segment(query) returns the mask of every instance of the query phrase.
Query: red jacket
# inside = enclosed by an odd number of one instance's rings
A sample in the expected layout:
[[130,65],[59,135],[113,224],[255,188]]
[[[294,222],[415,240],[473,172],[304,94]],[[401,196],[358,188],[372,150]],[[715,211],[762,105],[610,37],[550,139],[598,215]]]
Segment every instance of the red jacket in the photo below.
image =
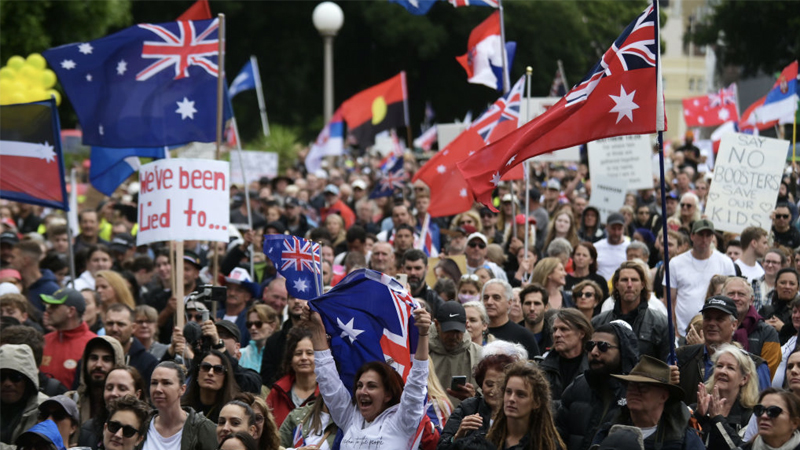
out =
[[356,218],[355,213],[339,198],[333,205],[327,206],[320,209],[320,216],[321,222],[324,222],[328,215],[335,214],[340,214],[345,223],[345,229],[349,229],[355,222]]
[[84,349],[89,340],[97,336],[89,328],[84,321],[79,326],[73,329],[64,331],[54,331],[44,336],[44,348],[42,362],[39,368],[41,372],[56,379],[69,389],[72,388],[77,366],[83,355]]
[[[277,427],[279,428],[290,412],[296,408],[291,397],[291,388],[295,381],[295,375],[286,375],[275,382],[267,397],[266,402],[271,409],[273,413]],[[299,406],[304,406],[319,396],[319,386],[317,385],[314,394],[307,399]]]

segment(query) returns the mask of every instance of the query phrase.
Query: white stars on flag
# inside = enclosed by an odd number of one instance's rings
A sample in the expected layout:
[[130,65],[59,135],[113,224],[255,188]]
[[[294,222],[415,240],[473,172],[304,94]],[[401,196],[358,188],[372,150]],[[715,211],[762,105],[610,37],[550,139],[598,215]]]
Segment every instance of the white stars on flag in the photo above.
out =
[[89,43],[81,43],[83,44],[79,44],[79,52],[85,55],[92,54],[93,48],[91,44]]
[[730,117],[730,113],[728,109],[724,108],[719,110],[718,115],[719,119],[723,121],[727,121]]
[[344,339],[349,337],[351,345],[357,339],[358,335],[365,331],[354,328],[354,318],[351,318],[349,322],[345,325],[337,316],[337,324],[343,331],[340,336],[340,337]]
[[494,175],[492,175],[491,182],[495,187],[498,186],[501,180],[501,177],[498,171]]
[[70,70],[76,68],[76,64],[73,60],[67,59],[63,61],[60,64],[63,69]]
[[610,98],[615,102],[615,106],[608,112],[613,113],[617,113],[616,123],[619,123],[622,118],[624,117],[628,118],[633,123],[633,110],[640,108],[633,101],[636,91],[632,91],[630,94],[626,93],[624,86],[620,85],[620,95],[618,96],[610,95]]
[[441,174],[444,174],[446,171],[446,166],[442,165],[438,165],[440,166],[437,166],[437,172]]
[[117,65],[116,67],[116,71],[118,75],[123,75],[127,70],[127,62],[124,60],[120,60]]
[[176,102],[178,106],[178,108],[175,112],[180,114],[183,121],[187,118],[194,119],[194,113],[198,112],[194,107],[195,101],[189,101],[187,97],[184,97],[183,101]]
[[308,291],[308,283],[306,279],[299,278],[301,279],[294,280],[293,284],[294,284],[295,291],[296,290],[300,292],[306,292],[307,289]]
[[506,164],[506,166],[510,166],[516,158],[517,155],[513,155]]
[[86,77],[85,77],[88,82],[91,82],[92,80],[92,75],[90,74],[86,74]]
[[462,188],[459,193],[460,197],[464,198],[467,197],[467,190],[466,188]]
[[101,123],[98,127],[98,132],[101,136],[104,135],[104,128],[102,124]]

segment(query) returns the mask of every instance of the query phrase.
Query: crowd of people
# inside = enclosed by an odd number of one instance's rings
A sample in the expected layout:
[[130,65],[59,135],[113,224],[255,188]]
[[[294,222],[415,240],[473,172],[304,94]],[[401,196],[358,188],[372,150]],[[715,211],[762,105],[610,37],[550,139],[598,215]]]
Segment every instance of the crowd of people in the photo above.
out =
[[[703,213],[712,177],[699,170],[696,149],[689,140],[674,152],[663,195],[657,181],[652,188],[629,193],[621,210],[606,215],[590,204],[591,180],[587,165],[532,164],[533,186],[527,193],[517,181],[498,185],[493,208],[480,205],[453,217],[430,217],[431,192],[422,182],[407,183],[390,197],[368,197],[377,180],[377,159],[366,157],[311,174],[292,167],[284,175],[231,189],[230,243],[184,242],[183,273],[175,273],[169,242],[136,247],[135,182],[119,195],[79,212],[80,231],[70,245],[66,220],[60,212],[22,203],[0,203],[0,373],[2,377],[0,435],[3,449],[61,450],[74,447],[115,450],[450,449],[800,449],[800,294],[800,220],[788,178],[782,183],[770,230],[751,225],[738,234],[722,232]],[[287,291],[286,282],[261,250],[264,234],[294,235],[321,243],[322,279],[326,292],[355,270],[369,269],[402,279],[420,306],[413,313],[419,340],[405,381],[390,361],[372,361],[356,369],[355,385],[344,386],[338,369],[352,362],[337,359],[319,315]],[[209,284],[222,284],[226,294],[214,305]],[[413,174],[419,164],[410,152],[405,156],[406,174]],[[185,327],[175,327],[179,302],[183,303]],[[175,298],[180,282],[187,298]]]

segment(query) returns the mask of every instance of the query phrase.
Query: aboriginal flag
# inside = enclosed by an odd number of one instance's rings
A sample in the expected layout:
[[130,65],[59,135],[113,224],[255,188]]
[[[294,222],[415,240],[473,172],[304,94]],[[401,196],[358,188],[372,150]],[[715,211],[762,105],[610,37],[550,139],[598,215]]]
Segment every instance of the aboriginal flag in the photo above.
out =
[[407,96],[405,72],[401,73],[386,81],[365,90],[348,99],[341,105],[340,110],[349,130],[349,134],[355,138],[360,148],[365,148],[373,145],[375,135],[382,131],[408,124],[407,115]]

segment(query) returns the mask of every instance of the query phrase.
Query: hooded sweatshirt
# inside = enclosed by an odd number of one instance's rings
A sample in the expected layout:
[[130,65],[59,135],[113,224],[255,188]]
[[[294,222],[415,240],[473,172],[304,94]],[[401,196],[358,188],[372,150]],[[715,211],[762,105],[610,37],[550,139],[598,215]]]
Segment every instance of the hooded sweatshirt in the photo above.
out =
[[[467,376],[467,382],[477,387],[477,382],[474,377],[472,368],[478,363],[482,355],[482,347],[476,343],[472,342],[468,333],[464,333],[461,343],[457,347],[452,350],[448,351],[440,339],[436,328],[431,327],[431,333],[433,333],[429,341],[429,354],[437,377],[444,388],[449,388],[451,383],[452,376]],[[461,400],[448,394],[448,397],[454,409],[460,404]]]
[[65,446],[58,428],[56,424],[52,420],[48,419],[33,426],[22,434],[18,439],[17,444],[19,446],[24,445],[28,439],[28,435],[34,434],[50,441],[56,450],[65,450]]
[[26,391],[21,400],[13,405],[2,403],[2,413],[0,413],[0,435],[3,449],[11,448],[21,434],[37,423],[38,419],[38,406],[39,402],[38,393],[38,372],[31,348],[27,345],[6,344],[0,347],[0,369],[11,369],[20,373],[26,378]]
[[78,390],[67,392],[67,396],[74,400],[78,406],[80,417],[80,422],[83,423],[92,418],[91,411],[91,400],[89,396],[89,392],[91,388],[87,373],[88,368],[87,363],[90,352],[94,349],[96,345],[101,345],[106,349],[111,348],[114,358],[114,365],[123,365],[125,356],[121,345],[117,339],[107,336],[101,336],[90,339],[87,343],[83,351],[83,355],[81,359]]

